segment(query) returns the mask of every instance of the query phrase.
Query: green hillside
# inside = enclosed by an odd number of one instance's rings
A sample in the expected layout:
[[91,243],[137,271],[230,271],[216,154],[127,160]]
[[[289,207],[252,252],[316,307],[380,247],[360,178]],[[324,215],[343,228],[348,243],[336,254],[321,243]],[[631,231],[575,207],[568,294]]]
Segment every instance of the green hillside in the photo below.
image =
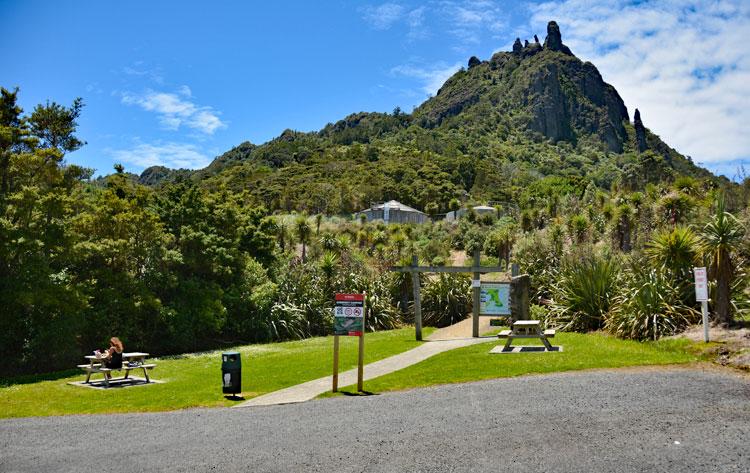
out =
[[392,114],[359,112],[315,132],[305,133],[287,130],[278,137],[259,146],[245,142],[216,158],[207,168],[191,173],[167,173],[164,168],[148,168],[141,177],[141,184],[152,185],[187,175],[207,189],[245,190],[272,211],[306,211],[314,213],[343,214],[365,208],[370,202],[395,199],[420,209],[433,202],[440,213],[448,211],[451,199],[485,201],[522,201],[525,188],[542,178],[556,177],[581,192],[590,183],[608,191],[614,186],[628,190],[643,190],[646,184],[672,180],[679,175],[710,179],[713,183],[727,185],[727,180],[717,178],[671,148],[644,127],[639,118],[632,124],[626,107],[616,90],[604,81],[594,65],[580,60],[563,44],[557,24],[549,22],[546,43],[533,42],[524,46],[517,40],[512,52],[499,52],[484,62],[472,56],[468,67],[451,76],[436,94],[408,115],[397,108]]

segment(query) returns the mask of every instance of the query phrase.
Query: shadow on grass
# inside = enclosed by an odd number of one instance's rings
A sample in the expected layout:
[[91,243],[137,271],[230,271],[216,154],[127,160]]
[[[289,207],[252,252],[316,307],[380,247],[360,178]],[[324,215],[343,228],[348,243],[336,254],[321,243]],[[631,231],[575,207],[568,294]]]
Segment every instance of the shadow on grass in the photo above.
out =
[[8,387],[14,385],[32,384],[43,381],[52,381],[60,379],[72,377],[77,375],[86,374],[78,369],[69,369],[66,370],[48,373],[27,375],[22,375],[5,378],[0,378],[0,387]]
[[370,396],[377,395],[377,393],[366,391],[351,391],[353,392],[347,391],[340,391],[341,394],[345,396],[359,397],[362,396]]

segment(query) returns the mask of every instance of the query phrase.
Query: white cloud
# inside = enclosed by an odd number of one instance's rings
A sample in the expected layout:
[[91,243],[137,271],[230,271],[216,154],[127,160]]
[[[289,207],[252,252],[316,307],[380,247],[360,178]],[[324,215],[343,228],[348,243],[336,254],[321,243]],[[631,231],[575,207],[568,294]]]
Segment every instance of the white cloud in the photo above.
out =
[[171,168],[183,168],[194,169],[206,167],[210,163],[210,159],[199,150],[195,145],[180,143],[169,142],[167,143],[145,144],[139,144],[130,149],[120,150],[111,150],[110,153],[116,161],[129,163],[141,168],[159,165]]
[[452,65],[448,65],[444,63],[439,63],[431,66],[424,67],[412,65],[403,65],[397,66],[391,69],[391,73],[416,79],[422,82],[422,90],[427,94],[434,95],[447,79],[460,69],[462,63],[457,63]]
[[456,51],[465,52],[468,47],[474,47],[479,44],[486,31],[496,32],[502,29],[507,23],[507,13],[503,7],[490,0],[463,0],[461,1],[448,1],[442,2],[441,14],[448,22],[446,30],[456,38],[459,42],[452,48]]
[[384,30],[388,29],[397,22],[402,19],[405,10],[403,6],[393,3],[386,3],[378,6],[368,6],[363,8],[363,18],[374,28],[380,30]]
[[158,115],[160,123],[168,130],[177,130],[183,125],[206,134],[211,135],[218,129],[227,127],[225,123],[220,120],[218,113],[210,107],[198,106],[189,100],[192,94],[188,86],[181,86],[178,94],[148,90],[142,94],[124,93],[121,100],[123,104],[140,106],[144,110],[154,112]]
[[746,106],[750,89],[750,50],[745,46],[750,32],[750,3],[741,0],[725,1],[701,0],[645,2],[638,4],[626,1],[564,0],[529,6],[532,12],[531,33],[545,31],[547,21],[556,20],[560,26],[564,41],[578,57],[593,62],[599,69],[605,80],[617,89],[628,107],[631,118],[635,108],[640,110],[646,126],[684,154],[692,156],[694,161],[714,167],[719,164],[750,158],[750,109]]

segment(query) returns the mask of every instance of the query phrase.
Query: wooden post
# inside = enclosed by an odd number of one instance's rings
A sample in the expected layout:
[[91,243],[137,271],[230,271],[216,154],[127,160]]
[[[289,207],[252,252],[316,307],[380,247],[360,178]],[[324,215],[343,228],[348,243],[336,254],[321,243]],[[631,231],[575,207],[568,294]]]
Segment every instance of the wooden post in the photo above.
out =
[[364,353],[364,334],[359,337],[359,346],[358,369],[358,373],[357,390],[361,392],[363,389],[363,375]]
[[511,276],[514,277],[518,276],[520,273],[520,268],[518,263],[513,263],[511,266]]
[[334,347],[333,370],[333,379],[332,392],[337,392],[338,386],[338,375],[339,353],[339,335],[334,335]]
[[359,392],[363,391],[363,377],[364,355],[364,337],[366,329],[366,317],[367,313],[366,298],[366,291],[365,293],[365,303],[363,307],[363,329],[362,333],[359,337],[358,369],[357,388]]
[[511,318],[513,321],[520,320],[528,320],[530,308],[529,305],[530,277],[525,274],[512,278],[511,287]]
[[[479,281],[482,275],[478,272],[474,272],[472,278],[473,305],[472,306],[472,337],[479,337],[479,322],[480,300],[480,287],[475,285],[474,281]],[[480,267],[481,263],[481,259],[480,250],[476,249],[474,252],[474,261],[473,266],[476,268]]]
[[418,265],[418,257],[414,254],[412,257],[412,265],[414,269],[411,271],[414,299],[415,321],[416,338],[417,342],[422,340],[422,319],[421,308],[420,285],[419,273],[415,270]]

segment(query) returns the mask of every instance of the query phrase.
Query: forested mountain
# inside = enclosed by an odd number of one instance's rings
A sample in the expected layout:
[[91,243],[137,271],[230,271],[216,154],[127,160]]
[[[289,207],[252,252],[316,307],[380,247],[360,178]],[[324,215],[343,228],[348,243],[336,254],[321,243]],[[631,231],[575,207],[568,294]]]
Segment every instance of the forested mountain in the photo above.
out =
[[643,190],[646,184],[668,181],[680,175],[709,178],[716,184],[729,185],[726,180],[713,177],[708,171],[698,167],[646,129],[636,108],[632,123],[627,109],[617,91],[605,82],[593,64],[579,60],[563,42],[557,23],[549,22],[545,43],[516,40],[511,52],[498,52],[485,62],[472,56],[467,67],[450,77],[437,93],[408,115],[397,108],[392,114],[357,112],[316,132],[305,133],[287,130],[273,140],[258,146],[245,142],[216,158],[207,168],[189,173],[149,167],[139,179],[148,186],[186,176],[208,189],[245,190],[271,210],[321,212],[329,214],[348,213],[366,207],[370,202],[395,199],[424,210],[430,203],[439,213],[447,211],[452,199],[484,201],[529,201],[538,197],[532,194],[547,187],[538,180],[582,192],[590,182],[603,189]]
[[[712,317],[728,326],[736,315],[750,314],[750,235],[743,230],[750,224],[750,178],[739,186],[702,170],[647,130],[636,109],[632,121],[623,101],[591,64],[579,61],[562,42],[556,23],[550,22],[545,44],[516,42],[512,52],[501,52],[484,62],[475,57],[412,113],[356,113],[310,134],[289,130],[265,144],[242,143],[198,171],[151,167],[138,176],[115,164],[115,173],[92,180],[92,170],[65,162],[67,154],[86,144],[76,133],[84,102],[78,98],[68,107],[50,101],[26,112],[18,104],[19,89],[0,89],[0,385],[4,376],[70,368],[115,334],[132,350],[162,355],[268,340],[280,340],[327,334],[332,330],[332,303],[335,292],[367,292],[368,329],[388,329],[410,322],[411,278],[386,270],[415,256],[433,265],[447,264],[460,252],[516,263],[532,277],[532,314],[548,326],[574,330],[604,329],[628,339],[656,338],[678,332],[698,320],[691,275],[694,265],[710,268]],[[479,216],[470,211],[456,222],[439,220],[418,225],[390,225],[351,219],[351,212],[391,198],[435,215],[474,201],[492,201],[500,212]],[[424,325],[446,325],[462,318],[471,307],[470,280],[462,275],[422,279]]]

